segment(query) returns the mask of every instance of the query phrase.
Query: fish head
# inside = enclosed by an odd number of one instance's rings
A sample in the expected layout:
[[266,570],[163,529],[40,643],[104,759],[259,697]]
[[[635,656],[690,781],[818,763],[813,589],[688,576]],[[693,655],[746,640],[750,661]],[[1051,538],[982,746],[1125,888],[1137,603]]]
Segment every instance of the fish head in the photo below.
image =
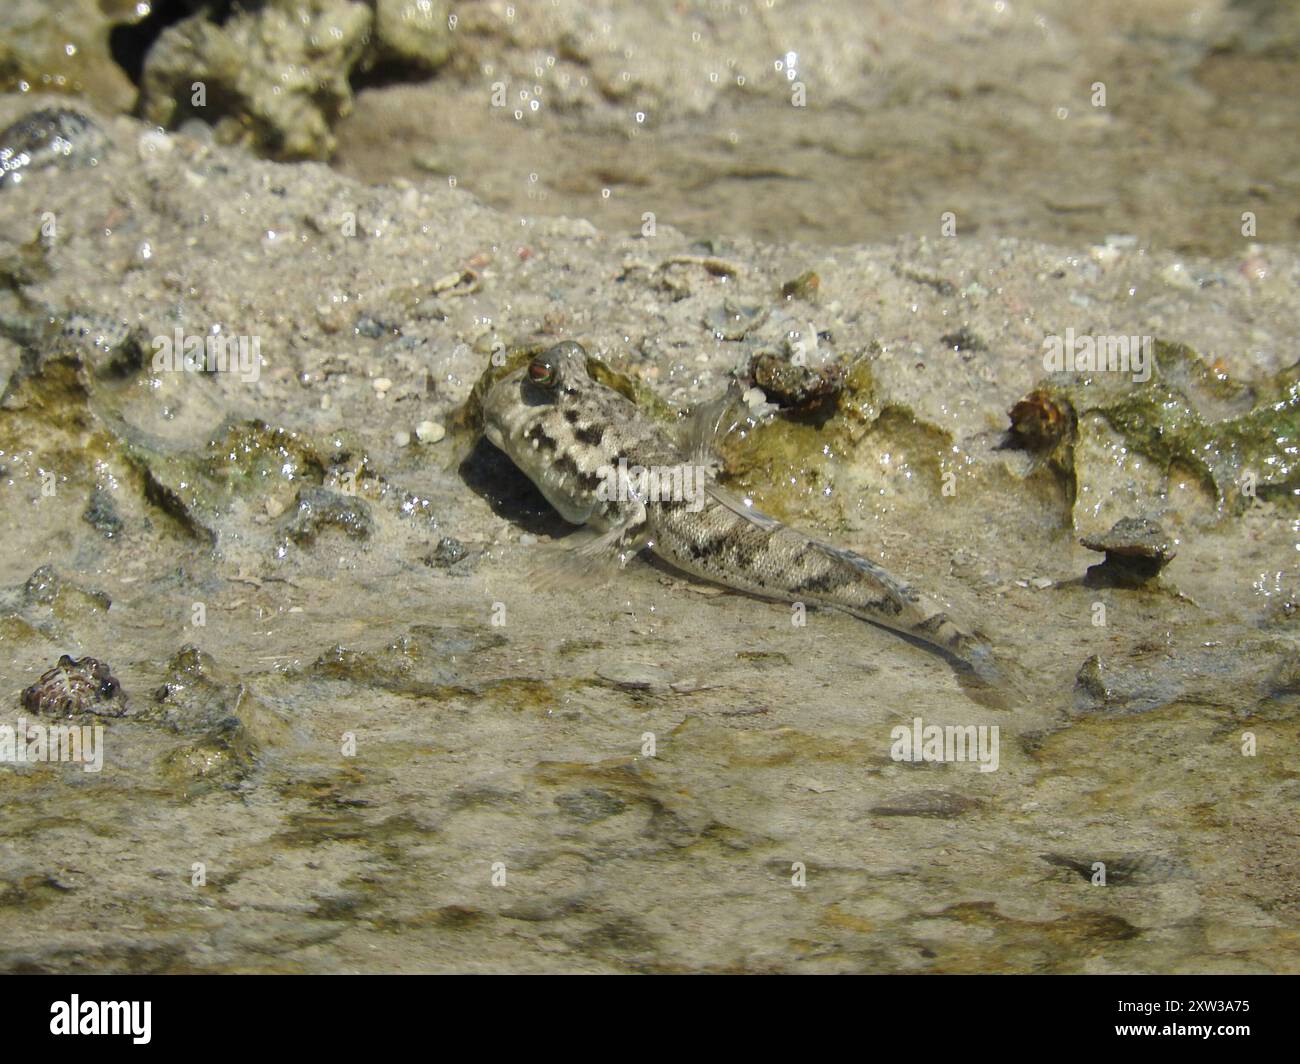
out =
[[482,403],[483,431],[491,443],[505,453],[569,522],[585,523],[597,507],[596,493],[602,472],[618,449],[617,427],[635,416],[635,409],[622,396],[592,379],[588,371],[586,351],[579,343],[568,341],[556,344],[500,379],[485,395]]

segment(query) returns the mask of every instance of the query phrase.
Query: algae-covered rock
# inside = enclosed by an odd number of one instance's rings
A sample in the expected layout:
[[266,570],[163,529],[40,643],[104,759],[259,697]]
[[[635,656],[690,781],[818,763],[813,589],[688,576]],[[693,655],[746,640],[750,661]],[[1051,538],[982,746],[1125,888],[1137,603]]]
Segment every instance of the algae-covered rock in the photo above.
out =
[[360,498],[320,487],[312,487],[299,490],[296,509],[288,520],[287,531],[289,537],[299,544],[312,544],[323,531],[334,529],[354,540],[364,540],[372,534],[373,521],[368,504]]
[[[1058,376],[1012,408],[1012,432],[1030,448],[1054,452],[1061,460],[1062,471],[1078,479],[1080,496],[1107,497],[1117,492],[1116,477],[1133,480],[1137,463],[1152,463],[1163,476],[1184,469],[1199,481],[1221,512],[1236,510],[1254,498],[1288,498],[1300,492],[1300,378],[1293,369],[1272,382],[1264,395],[1228,380],[1205,363],[1186,345],[1155,341],[1150,380],[1137,381],[1122,373],[1100,372]],[[1097,435],[1101,425],[1114,439]]]
[[216,542],[220,521],[235,501],[294,488],[304,480],[318,486],[324,476],[326,463],[317,450],[299,433],[274,428],[261,421],[239,421],[227,423],[200,453],[167,451],[138,439],[125,443],[126,454],[144,477],[146,495],[152,502],[179,520],[193,535]]
[[452,52],[452,33],[448,22],[449,4],[442,0],[378,0],[375,6],[374,53],[367,60],[367,66],[396,62],[416,71],[427,73],[433,72],[446,63]]
[[199,794],[213,786],[234,786],[251,774],[263,749],[283,741],[288,733],[286,722],[247,689],[238,676],[222,668],[211,656],[193,644],[184,645],[166,666],[164,684],[155,692],[152,704],[141,710],[136,719],[163,728],[184,740],[163,758],[162,771],[165,777],[181,787],[187,795]]
[[212,124],[220,141],[241,144],[278,159],[326,159],[336,145],[330,128],[351,107],[352,91],[348,78],[363,54],[374,20],[369,6],[347,0],[271,0],[254,10],[239,10],[222,24],[213,23],[203,11],[165,30],[147,57],[142,85],[144,117],[172,129],[190,117]]
[[755,356],[750,365],[750,374],[756,386],[762,389],[768,399],[783,409],[790,409],[801,414],[811,414],[830,407],[844,385],[844,367],[834,363],[816,368],[786,359],[774,352],[764,352]]
[[138,23],[150,13],[150,6],[131,0],[7,0],[0,8],[0,91],[8,92],[32,90],[84,95],[94,100],[98,106],[111,111],[128,111],[133,105],[137,90],[111,53],[109,37],[115,27]]

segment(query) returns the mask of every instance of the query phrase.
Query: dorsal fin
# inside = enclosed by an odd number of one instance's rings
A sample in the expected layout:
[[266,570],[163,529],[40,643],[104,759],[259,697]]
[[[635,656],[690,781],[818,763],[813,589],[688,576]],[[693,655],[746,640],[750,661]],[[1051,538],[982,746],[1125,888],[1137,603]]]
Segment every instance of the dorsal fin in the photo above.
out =
[[699,404],[692,413],[688,424],[685,450],[689,461],[707,468],[718,468],[722,465],[716,443],[736,428],[747,416],[736,408],[744,406],[741,400],[743,392],[739,383],[733,380],[725,391],[715,399]]

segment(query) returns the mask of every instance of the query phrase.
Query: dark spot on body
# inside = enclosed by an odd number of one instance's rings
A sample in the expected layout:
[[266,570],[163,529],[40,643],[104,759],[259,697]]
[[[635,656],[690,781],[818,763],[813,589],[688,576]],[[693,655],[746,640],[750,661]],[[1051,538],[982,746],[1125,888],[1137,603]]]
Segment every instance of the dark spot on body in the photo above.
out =
[[532,442],[536,442],[539,447],[546,450],[553,451],[557,450],[557,442],[546,433],[543,427],[539,424],[535,424],[525,432],[524,436],[525,440]]
[[562,473],[574,479],[580,486],[589,491],[594,491],[600,483],[600,477],[593,472],[583,472],[572,457],[567,454],[560,454],[555,460],[555,467]]
[[794,593],[829,593],[844,585],[838,574],[833,569],[807,577],[801,581],[792,589]]

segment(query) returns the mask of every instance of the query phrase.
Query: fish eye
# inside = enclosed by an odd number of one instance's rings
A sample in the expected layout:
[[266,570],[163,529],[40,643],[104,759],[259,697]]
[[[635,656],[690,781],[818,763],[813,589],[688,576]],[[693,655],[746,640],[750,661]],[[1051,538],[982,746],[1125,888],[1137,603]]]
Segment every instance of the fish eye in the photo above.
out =
[[543,355],[533,360],[530,364],[528,372],[529,380],[537,386],[548,389],[553,387],[556,382],[555,365]]

